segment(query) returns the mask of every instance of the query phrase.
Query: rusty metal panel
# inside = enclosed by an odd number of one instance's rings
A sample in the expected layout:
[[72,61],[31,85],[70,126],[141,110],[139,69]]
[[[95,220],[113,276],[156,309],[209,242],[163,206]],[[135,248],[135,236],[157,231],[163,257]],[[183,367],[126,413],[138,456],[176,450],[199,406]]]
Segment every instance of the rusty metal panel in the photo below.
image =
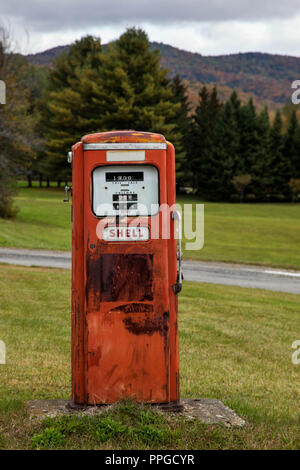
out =
[[121,301],[149,301],[153,300],[153,254],[103,254],[100,259],[100,278],[101,292],[100,301],[106,302]]
[[73,223],[72,228],[72,327],[71,331],[72,341],[72,400],[77,403],[82,403],[86,401],[86,377],[85,373],[86,367],[86,352],[85,347],[86,343],[85,339],[86,333],[85,323],[84,294],[84,226],[84,201],[83,197],[84,191],[84,174],[83,151],[82,144],[78,142],[73,148],[72,189],[73,189],[72,206],[72,219]]
[[149,402],[169,402],[167,350],[165,355],[165,342],[161,327],[158,322],[153,321],[149,329],[148,314],[141,313],[125,315],[119,312],[108,312],[102,316],[94,313],[89,315],[88,323],[89,331],[88,386],[88,403],[112,403],[124,398],[130,398],[138,401]]

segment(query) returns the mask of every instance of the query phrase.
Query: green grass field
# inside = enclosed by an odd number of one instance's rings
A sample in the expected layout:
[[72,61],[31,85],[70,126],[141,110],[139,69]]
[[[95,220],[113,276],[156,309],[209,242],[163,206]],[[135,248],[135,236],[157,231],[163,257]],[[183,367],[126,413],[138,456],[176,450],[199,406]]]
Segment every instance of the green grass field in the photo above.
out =
[[0,265],[0,339],[5,341],[7,349],[7,365],[0,365],[0,448],[93,448],[126,449],[142,448],[157,449],[225,449],[295,449],[300,447],[299,422],[299,389],[300,367],[291,363],[292,342],[299,338],[299,322],[300,296],[266,291],[185,282],[180,297],[180,343],[181,397],[218,398],[232,408],[248,422],[244,429],[228,429],[221,426],[209,426],[177,417],[163,417],[148,409],[138,409],[131,404],[124,404],[118,409],[99,418],[60,418],[48,419],[44,422],[29,420],[24,403],[30,399],[70,398],[70,271],[20,267]]
[[35,188],[20,188],[15,199],[15,205],[20,209],[15,220],[6,220],[0,219],[0,246],[23,248],[59,250],[71,250],[71,205],[62,202],[65,196],[63,189],[54,188],[44,189]]
[[[191,258],[208,261],[221,261],[239,263],[261,264],[289,268],[300,269],[300,204],[240,204],[218,203],[205,203],[205,239],[204,248],[199,251],[184,251],[185,259]],[[36,187],[31,189],[21,186],[15,201],[20,210],[15,220],[6,220],[0,219],[0,246],[37,249],[66,250],[71,250],[71,204],[63,204],[64,190],[53,187],[49,189]],[[202,202],[186,196],[178,198],[178,202],[182,204]]]

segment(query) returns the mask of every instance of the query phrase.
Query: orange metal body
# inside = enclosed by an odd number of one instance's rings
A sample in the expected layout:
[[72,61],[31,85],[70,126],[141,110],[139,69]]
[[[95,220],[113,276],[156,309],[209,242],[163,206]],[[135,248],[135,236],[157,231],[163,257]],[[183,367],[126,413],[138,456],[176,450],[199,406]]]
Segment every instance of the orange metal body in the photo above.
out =
[[[178,318],[177,296],[173,289],[177,275],[177,259],[174,221],[171,220],[170,240],[161,237],[161,222],[159,238],[146,241],[128,241],[110,242],[99,239],[95,230],[100,219],[92,213],[92,170],[107,163],[105,150],[84,150],[84,143],[167,143],[166,150],[146,150],[146,161],[125,163],[139,165],[151,164],[158,168],[160,185],[160,204],[175,205],[175,160],[174,147],[158,134],[129,131],[118,131],[84,136],[82,141],[73,146],[73,184],[72,281],[72,400],[78,404],[97,404],[112,403],[126,397],[139,401],[154,403],[179,402]],[[155,218],[162,218],[160,213],[148,219],[149,227]]]

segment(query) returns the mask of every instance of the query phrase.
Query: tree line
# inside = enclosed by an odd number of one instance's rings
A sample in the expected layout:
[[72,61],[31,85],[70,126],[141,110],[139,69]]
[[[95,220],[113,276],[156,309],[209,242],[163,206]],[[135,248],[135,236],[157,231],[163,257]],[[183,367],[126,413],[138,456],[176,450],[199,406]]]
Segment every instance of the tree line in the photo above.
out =
[[186,149],[188,166],[191,171],[192,185],[195,191],[205,199],[223,201],[248,199],[258,201],[283,201],[296,200],[300,194],[300,128],[295,108],[291,108],[286,127],[284,128],[281,110],[277,110],[274,118],[271,123],[267,107],[258,113],[251,98],[246,104],[241,103],[235,90],[225,104],[219,103],[216,87],[210,93],[205,86],[199,92],[199,104],[190,119],[190,133]]
[[141,29],[129,28],[120,38],[107,46],[103,47],[99,38],[88,35],[73,43],[67,52],[62,53],[50,68],[38,67],[28,64],[23,57],[10,53],[4,42],[0,40],[0,78],[7,81],[11,96],[8,105],[0,105],[0,216],[13,214],[11,191],[13,179],[26,177],[30,186],[33,179],[49,182],[53,179],[59,183],[70,181],[71,170],[66,160],[66,155],[72,145],[85,134],[116,129],[133,129],[161,133],[175,145],[177,182],[178,191],[190,191],[207,200],[224,201],[244,200],[263,201],[282,201],[297,200],[300,192],[300,128],[295,108],[291,109],[287,124],[282,117],[282,113],[279,109],[271,123],[267,108],[257,111],[251,98],[247,104],[241,102],[235,91],[226,103],[220,102],[216,87],[209,89],[203,86],[199,92],[199,102],[195,110],[191,110],[185,84],[178,75],[170,80],[167,69],[161,68],[159,52],[151,50],[147,34]]

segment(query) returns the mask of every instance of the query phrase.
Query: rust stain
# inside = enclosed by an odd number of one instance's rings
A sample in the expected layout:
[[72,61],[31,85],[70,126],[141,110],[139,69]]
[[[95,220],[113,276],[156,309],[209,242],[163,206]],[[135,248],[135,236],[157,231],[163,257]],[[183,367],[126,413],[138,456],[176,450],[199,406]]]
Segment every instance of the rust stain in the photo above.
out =
[[122,131],[113,131],[86,135],[80,140],[85,143],[118,143],[129,142],[133,143],[144,142],[148,142],[165,143],[166,141],[164,136],[160,134],[155,133],[138,131],[130,130],[126,130]]
[[105,302],[122,301],[149,301],[153,300],[153,255],[143,254],[103,254],[100,258],[100,283],[101,287],[100,300]]
[[152,304],[138,303],[132,303],[128,304],[120,305],[110,310],[109,313],[120,312],[122,312],[126,314],[133,313],[146,313],[153,312],[153,306]]
[[157,332],[162,336],[167,337],[169,329],[168,325],[169,319],[169,312],[166,312],[162,315],[151,316],[146,314],[141,318],[137,319],[134,317],[129,316],[123,319],[123,322],[127,330],[131,333],[137,335],[141,335],[145,334],[150,336]]
[[100,308],[100,278],[99,255],[87,251],[86,260],[86,302],[88,311],[98,311]]
[[[87,250],[86,261],[86,302],[88,311],[99,311],[101,302],[125,301],[126,302],[135,301],[140,302],[153,300],[153,254],[102,254],[99,245],[97,249],[92,251]],[[148,312],[150,307],[145,307]],[[136,306],[137,310],[140,307]]]

